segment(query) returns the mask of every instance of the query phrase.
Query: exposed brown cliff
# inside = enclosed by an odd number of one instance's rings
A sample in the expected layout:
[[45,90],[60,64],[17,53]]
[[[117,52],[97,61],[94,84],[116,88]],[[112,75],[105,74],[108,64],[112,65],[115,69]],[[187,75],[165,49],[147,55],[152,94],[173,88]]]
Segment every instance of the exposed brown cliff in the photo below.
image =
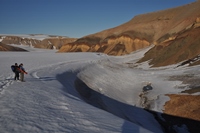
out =
[[[72,43],[68,43],[62,46],[59,52],[96,52],[100,52],[105,53],[111,55],[121,55],[128,54],[134,51],[148,46],[154,43],[155,47],[150,50],[140,62],[152,59],[154,59],[149,63],[154,66],[162,66],[180,62],[194,57],[200,53],[199,48],[200,50],[199,39],[198,35],[200,34],[199,26],[200,28],[200,1],[196,1],[196,2],[182,6],[165,10],[140,15],[136,16],[128,22],[116,27],[83,37]],[[186,53],[184,52],[187,48]]]
[[179,95],[171,94],[167,96],[171,97],[170,98],[170,101],[166,102],[165,107],[164,113],[166,113],[174,116],[178,116],[186,118],[189,118],[195,120],[200,121],[200,114],[199,116],[200,110],[200,102],[199,104],[200,95],[192,96],[194,95]]

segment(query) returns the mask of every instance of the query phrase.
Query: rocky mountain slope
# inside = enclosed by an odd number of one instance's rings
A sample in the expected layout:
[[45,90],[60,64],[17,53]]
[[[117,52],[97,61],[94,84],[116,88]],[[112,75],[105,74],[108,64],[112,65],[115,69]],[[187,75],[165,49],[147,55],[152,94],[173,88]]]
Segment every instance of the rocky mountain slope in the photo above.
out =
[[[68,43],[62,46],[59,52],[101,52],[110,55],[116,55],[116,56],[128,54],[136,50],[150,46],[154,45],[145,55],[142,59],[140,59],[137,63],[148,61],[149,64],[153,67],[165,66],[173,64],[181,64],[176,67],[187,65],[199,65],[200,63],[200,0],[196,1],[196,2],[178,7],[160,11],[136,16],[128,22],[116,27],[109,29],[93,34],[84,37],[79,39],[72,43]],[[195,79],[195,77],[185,75],[187,76],[180,76],[176,77],[179,81],[186,82],[192,88],[183,94],[174,94],[168,95],[170,99],[165,105],[165,110],[163,111],[166,116],[169,114],[174,116],[178,116],[184,118],[200,121],[200,116],[199,118],[200,110],[199,97],[198,93],[200,92],[199,87],[200,89],[199,79]],[[170,119],[168,123],[173,123]],[[177,119],[176,121],[182,121]],[[191,122],[190,125],[194,125]],[[186,121],[183,122],[187,123]]]
[[140,62],[151,60],[150,64],[153,66],[163,66],[171,64],[180,62],[194,57],[200,54],[200,45],[198,45],[200,42],[199,34],[200,32],[200,1],[196,1],[196,2],[178,7],[151,13],[136,16],[128,22],[116,27],[93,34],[84,37],[79,39],[74,42],[63,45],[59,51],[60,52],[100,52],[105,53],[111,55],[121,55],[128,54],[136,50],[146,47],[150,45],[155,45],[145,56]]
[[[74,38],[72,38],[57,36],[34,35],[25,36],[21,35],[0,35],[1,42],[5,44],[11,44],[26,45],[37,48],[52,49],[59,49],[61,48],[63,44],[74,42],[74,41],[78,39]],[[44,38],[41,38],[42,37]]]
[[11,46],[4,44],[0,42],[0,51],[22,51],[20,52],[24,51],[28,51],[21,48]]

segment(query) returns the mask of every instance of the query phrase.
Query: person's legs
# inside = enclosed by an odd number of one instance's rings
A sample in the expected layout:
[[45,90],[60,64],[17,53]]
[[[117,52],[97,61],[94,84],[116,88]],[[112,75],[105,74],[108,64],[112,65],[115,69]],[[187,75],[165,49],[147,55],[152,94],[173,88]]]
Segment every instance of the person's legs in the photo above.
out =
[[17,77],[17,73],[15,72],[14,80],[16,80]]
[[20,73],[20,80],[23,81],[24,81],[24,73]]
[[17,72],[15,72],[15,75],[14,80],[19,80],[19,73]]
[[19,80],[19,73],[17,71],[16,75],[16,79]]

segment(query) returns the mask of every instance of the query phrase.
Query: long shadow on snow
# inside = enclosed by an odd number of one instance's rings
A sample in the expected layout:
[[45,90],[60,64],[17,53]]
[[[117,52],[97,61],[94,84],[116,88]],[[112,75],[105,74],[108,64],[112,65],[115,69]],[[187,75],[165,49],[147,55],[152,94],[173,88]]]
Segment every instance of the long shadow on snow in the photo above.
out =
[[[149,130],[153,132],[158,131],[159,131],[158,127],[154,127],[156,126],[151,124],[155,123],[154,118],[151,117],[152,113],[155,118],[160,124],[164,132],[176,133],[180,132],[181,128],[187,130],[191,133],[193,133],[200,132],[200,122],[198,121],[193,120],[185,118],[174,116],[166,114],[153,111],[146,110],[120,102],[114,99],[108,97],[100,93],[95,91],[87,86],[84,82],[77,77],[77,73],[73,72],[67,72],[56,76],[58,77],[57,78],[63,85],[65,87],[64,90],[68,93],[74,96],[82,99],[86,102],[96,107],[104,110],[111,113],[132,123],[134,123]],[[126,128],[127,129],[130,128],[130,123],[126,122],[125,122],[122,128],[123,132],[127,132]],[[137,130],[139,131],[135,131],[135,129],[133,129],[135,132],[139,132],[140,129]]]
[[[90,103],[90,99],[88,99],[90,93],[93,94],[93,92],[95,93],[95,91],[92,91],[93,90],[89,88],[82,82],[77,77],[77,73],[79,72],[65,72],[65,73],[57,75],[56,78],[63,86],[64,91],[78,98],[74,100],[76,100],[81,99],[90,104],[101,109],[104,109],[101,107],[101,103],[99,106],[98,104],[100,103],[96,103],[94,100],[96,99],[92,99]],[[133,122],[129,121],[125,121],[122,128],[122,132],[124,133],[133,132],[137,133],[141,131],[140,130],[139,127],[137,130],[135,127],[131,127],[133,126]],[[123,117],[127,120],[129,119],[127,115],[126,117],[125,113]],[[114,100],[116,105],[117,104],[119,103],[115,100],[109,99],[114,102]],[[111,101],[110,109],[114,106]],[[111,110],[105,110],[113,114]],[[79,92],[81,91],[78,89],[82,89],[83,91]],[[100,94],[99,97],[104,96]],[[69,98],[69,95],[65,95],[68,96]],[[97,95],[99,94],[97,93],[96,93]],[[71,98],[75,99],[72,97],[71,97]],[[117,114],[120,115],[120,113]],[[96,97],[95,95],[93,96]],[[140,116],[142,115],[137,115]],[[109,106],[108,104],[107,106]],[[117,115],[116,113],[115,115]],[[140,124],[139,122],[138,124]],[[78,87],[79,86],[81,87]]]

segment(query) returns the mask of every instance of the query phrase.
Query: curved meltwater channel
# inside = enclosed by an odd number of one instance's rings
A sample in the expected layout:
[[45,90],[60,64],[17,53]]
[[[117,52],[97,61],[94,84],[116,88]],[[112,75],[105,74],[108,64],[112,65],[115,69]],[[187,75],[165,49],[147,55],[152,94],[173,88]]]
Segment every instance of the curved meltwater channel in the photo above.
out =
[[108,97],[100,93],[95,91],[91,88],[88,87],[83,81],[78,78],[76,78],[74,83],[75,87],[75,88],[80,95],[84,101],[96,107],[104,110],[126,120],[134,123],[153,132],[155,132],[162,128],[160,126],[159,124],[155,119],[153,115],[145,110],[144,109],[129,105],[116,100]]

